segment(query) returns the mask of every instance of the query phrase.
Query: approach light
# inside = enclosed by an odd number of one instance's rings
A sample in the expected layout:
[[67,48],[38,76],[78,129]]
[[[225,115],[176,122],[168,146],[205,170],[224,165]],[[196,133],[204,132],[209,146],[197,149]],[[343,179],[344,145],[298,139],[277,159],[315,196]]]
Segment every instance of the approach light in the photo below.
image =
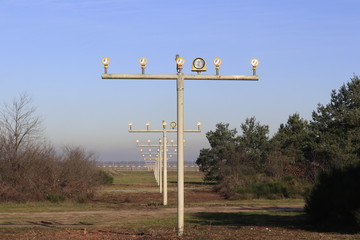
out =
[[141,57],[138,62],[142,65],[140,66],[145,66],[148,62],[147,58],[143,57]]
[[201,123],[202,122],[197,122],[198,131],[199,129],[200,131]]
[[217,68],[220,67],[221,63],[222,65],[222,60],[219,58],[215,58],[213,62],[214,64]]
[[101,61],[102,61],[102,63],[104,66],[104,74],[107,74],[108,72],[108,65],[109,65],[111,60],[109,60],[111,59],[107,57],[103,57]]
[[216,71],[216,75],[220,75],[219,74],[220,65],[222,64],[222,60],[219,58],[215,58],[213,62],[215,66]]
[[107,68],[111,61],[109,57],[103,57],[102,60],[101,60],[105,68],[106,67]]
[[184,58],[180,57],[177,55],[176,54],[175,62],[176,60],[177,67],[177,71],[180,72],[181,72],[182,69],[185,62]]
[[184,58],[180,57],[179,56],[176,60],[177,65],[181,66],[184,65],[185,61]]
[[175,123],[174,121],[170,123],[170,127],[173,129],[175,129],[177,125],[176,122]]
[[259,64],[259,60],[255,58],[251,60],[251,64],[253,67],[257,67]]
[[253,73],[253,75],[256,75],[256,69],[259,64],[259,60],[255,58],[250,61],[250,62],[253,68],[252,67]]
[[145,74],[145,71],[146,65],[148,62],[147,58],[143,57],[142,57],[137,61],[140,63],[142,71],[142,74]]
[[204,59],[200,57],[198,57],[193,60],[192,69],[192,71],[194,71],[198,72],[199,75],[201,71],[206,71],[206,63]]

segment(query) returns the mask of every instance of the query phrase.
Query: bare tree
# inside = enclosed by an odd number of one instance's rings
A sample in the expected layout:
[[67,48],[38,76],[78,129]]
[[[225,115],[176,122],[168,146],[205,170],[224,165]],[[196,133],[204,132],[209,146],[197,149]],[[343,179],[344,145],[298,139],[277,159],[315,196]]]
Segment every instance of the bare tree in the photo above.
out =
[[36,108],[31,106],[32,100],[27,93],[20,94],[18,99],[14,99],[11,104],[4,103],[3,108],[4,109],[0,109],[0,133],[3,143],[6,147],[8,151],[10,150],[15,156],[21,148],[25,149],[35,142],[36,138],[39,138],[42,132],[41,121],[39,117],[35,114]]
[[53,201],[60,201],[66,199],[73,199],[82,202],[93,196],[96,187],[104,183],[104,177],[109,177],[102,173],[96,168],[94,154],[88,153],[80,148],[70,148],[65,149],[63,154],[57,154],[55,149],[49,144],[45,144],[45,141],[41,141],[42,133],[41,120],[36,114],[36,108],[32,107],[30,97],[26,94],[20,94],[18,99],[14,99],[12,104],[4,104],[0,111],[0,202],[5,201],[16,201],[20,202],[48,200]]

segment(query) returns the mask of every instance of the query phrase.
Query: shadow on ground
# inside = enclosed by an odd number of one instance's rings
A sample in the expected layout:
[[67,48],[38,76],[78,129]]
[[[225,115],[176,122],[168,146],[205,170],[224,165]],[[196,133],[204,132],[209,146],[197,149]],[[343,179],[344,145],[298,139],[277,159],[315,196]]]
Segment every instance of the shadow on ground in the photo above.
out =
[[304,213],[294,212],[287,212],[287,214],[283,215],[271,213],[272,214],[260,213],[250,213],[242,212],[234,213],[212,212],[200,212],[192,214],[192,220],[189,221],[193,224],[201,225],[236,226],[263,226],[290,227],[288,228],[300,227],[302,228],[306,226],[306,216]]
[[[184,184],[195,185],[199,185],[204,186],[209,185],[213,186],[211,185],[216,185],[216,182],[206,182],[190,181],[185,181]],[[169,183],[173,184],[177,184],[177,181],[169,181]]]
[[295,210],[296,211],[276,212],[265,213],[243,212],[232,213],[216,212],[200,212],[192,214],[191,220],[188,221],[194,225],[198,225],[229,226],[252,226],[275,227],[279,227],[291,229],[299,229],[307,231],[316,232],[336,232],[342,234],[354,234],[359,232],[350,228],[346,228],[335,226],[313,225],[309,223],[307,216],[304,212],[300,212]]

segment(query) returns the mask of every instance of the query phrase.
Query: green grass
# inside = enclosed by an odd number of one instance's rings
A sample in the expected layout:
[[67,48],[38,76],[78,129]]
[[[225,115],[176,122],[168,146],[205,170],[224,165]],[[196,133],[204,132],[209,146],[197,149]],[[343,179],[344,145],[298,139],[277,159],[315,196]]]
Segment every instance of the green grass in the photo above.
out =
[[[103,190],[112,190],[122,188],[120,189],[125,189],[132,188],[137,185],[142,185],[148,188],[158,188],[153,172],[143,171],[127,171],[109,170],[114,179],[113,184],[109,185],[103,187]],[[208,184],[203,181],[203,173],[194,171],[185,171],[184,180],[186,185],[201,185]],[[168,187],[177,187],[177,171],[168,171]]]
[[[190,171],[185,171],[184,174],[184,183],[187,184],[192,184],[199,185],[206,184],[203,180],[203,176],[204,176],[202,172]],[[169,171],[168,174],[168,180],[170,184],[176,184],[177,182],[177,172],[175,171]]]
[[153,228],[166,227],[170,228],[176,226],[177,222],[177,219],[175,214],[165,214],[160,217],[154,218],[149,217],[151,218],[139,219],[140,220],[136,221],[136,225],[141,226],[141,228],[147,229],[148,228]]
[[86,211],[90,211],[106,209],[114,204],[105,203],[95,204],[90,203],[84,204],[68,202],[59,203],[41,202],[35,202],[33,203],[4,203],[0,204],[0,213],[20,213],[43,212],[63,212]]
[[156,184],[155,180],[154,175],[152,172],[142,171],[137,172],[137,171],[132,172],[122,171],[123,172],[118,172],[112,173],[114,180],[113,184],[118,185],[130,185],[149,184]]

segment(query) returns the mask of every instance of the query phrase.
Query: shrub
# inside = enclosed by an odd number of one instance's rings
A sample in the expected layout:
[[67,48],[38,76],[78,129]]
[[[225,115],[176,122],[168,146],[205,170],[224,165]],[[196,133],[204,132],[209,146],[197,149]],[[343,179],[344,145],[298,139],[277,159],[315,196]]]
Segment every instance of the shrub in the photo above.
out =
[[113,183],[114,179],[112,175],[109,175],[111,174],[103,170],[98,170],[98,174],[99,182],[104,185],[108,185]]
[[0,148],[0,202],[17,202],[40,201],[47,200],[54,203],[63,201],[66,199],[71,199],[79,202],[83,202],[92,197],[96,188],[101,185],[112,182],[112,176],[103,172],[96,167],[94,156],[79,148],[66,148],[62,155],[57,155],[51,147],[34,147],[17,153],[16,157],[11,158],[3,155]]
[[49,193],[47,199],[48,200],[53,203],[57,203],[62,202],[65,200],[65,197],[57,194],[51,193]]
[[69,199],[73,199],[79,202],[83,202],[90,198],[93,195],[94,191],[101,183],[99,176],[99,170],[95,164],[95,160],[92,154],[85,151],[80,148],[66,148],[63,155],[62,159],[60,162],[59,187],[62,195]]
[[313,188],[310,193],[306,198],[306,203],[305,210],[310,217],[311,221],[326,227],[336,227],[347,228],[350,230],[360,230],[360,193],[359,189],[360,175],[360,163],[355,166],[349,166],[342,169],[334,168],[327,172],[320,174],[317,184]]
[[253,179],[252,183],[245,187],[238,188],[236,192],[242,195],[251,196],[257,198],[266,198],[271,199],[284,198],[297,197],[303,195],[306,191],[308,184],[303,180],[291,176],[287,176],[282,178],[272,178],[268,177],[256,178]]

